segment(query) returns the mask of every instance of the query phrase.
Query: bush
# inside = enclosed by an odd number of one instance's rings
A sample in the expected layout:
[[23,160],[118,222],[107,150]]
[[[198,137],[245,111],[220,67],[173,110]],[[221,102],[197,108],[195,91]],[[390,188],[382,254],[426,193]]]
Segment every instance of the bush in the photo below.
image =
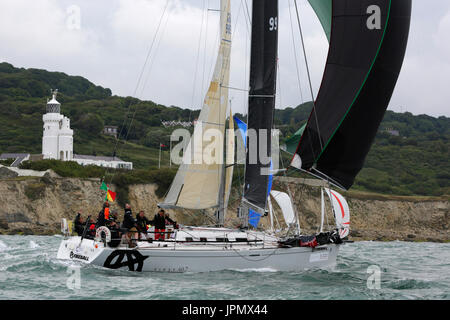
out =
[[46,188],[46,184],[42,183],[32,183],[34,184],[30,184],[25,187],[25,194],[29,199],[33,201],[38,200],[38,199],[43,197],[45,193]]
[[78,121],[74,124],[74,128],[77,129],[81,130],[91,135],[95,135],[100,134],[104,127],[104,123],[102,119],[97,114],[89,113],[88,114],[82,115]]
[[0,160],[0,165],[6,166],[10,166],[14,161],[14,159],[8,159],[6,160]]

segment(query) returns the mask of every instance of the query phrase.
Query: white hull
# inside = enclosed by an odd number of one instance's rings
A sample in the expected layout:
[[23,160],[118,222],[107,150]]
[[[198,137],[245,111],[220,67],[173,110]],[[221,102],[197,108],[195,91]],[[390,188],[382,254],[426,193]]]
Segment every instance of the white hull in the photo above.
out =
[[215,244],[207,243],[176,243],[172,240],[166,241],[156,241],[152,243],[144,242],[138,242],[138,247],[133,249],[124,247],[112,248],[106,247],[100,242],[84,239],[80,245],[81,237],[72,237],[62,241],[57,255],[58,259],[78,261],[107,268],[148,272],[204,272],[226,270],[240,270],[265,269],[277,271],[300,271],[305,269],[327,267],[335,264],[340,246],[332,244],[313,248],[305,247],[279,248],[272,242],[267,241],[263,243],[249,245],[248,243],[219,243]]

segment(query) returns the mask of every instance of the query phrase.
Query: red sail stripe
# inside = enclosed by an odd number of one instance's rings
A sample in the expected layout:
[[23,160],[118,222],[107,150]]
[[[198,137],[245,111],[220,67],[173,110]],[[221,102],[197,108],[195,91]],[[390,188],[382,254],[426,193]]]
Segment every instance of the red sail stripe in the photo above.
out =
[[344,209],[341,202],[337,196],[330,190],[331,194],[335,197],[339,204],[342,212],[342,218],[345,218],[345,214]]

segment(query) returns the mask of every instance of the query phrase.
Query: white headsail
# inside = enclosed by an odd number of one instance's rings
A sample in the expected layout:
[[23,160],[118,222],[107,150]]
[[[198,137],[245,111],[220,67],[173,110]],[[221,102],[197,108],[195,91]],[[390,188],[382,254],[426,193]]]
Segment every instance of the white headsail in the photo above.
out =
[[272,190],[270,193],[273,198],[274,198],[281,209],[285,222],[288,226],[297,222],[296,216],[294,210],[292,202],[288,194],[283,192]]
[[231,35],[231,21],[230,0],[221,0],[221,41],[217,60],[212,79],[198,120],[195,126],[193,138],[190,140],[181,165],[162,206],[167,207],[179,207],[189,209],[205,209],[218,207],[221,187],[223,180],[223,154],[225,130],[225,125],[227,116],[230,69]]
[[340,229],[339,232],[341,238],[345,238],[349,234],[350,226],[350,212],[348,204],[346,200],[342,195],[335,191],[327,188],[324,189],[329,197],[332,205],[335,216],[336,224],[337,228]]

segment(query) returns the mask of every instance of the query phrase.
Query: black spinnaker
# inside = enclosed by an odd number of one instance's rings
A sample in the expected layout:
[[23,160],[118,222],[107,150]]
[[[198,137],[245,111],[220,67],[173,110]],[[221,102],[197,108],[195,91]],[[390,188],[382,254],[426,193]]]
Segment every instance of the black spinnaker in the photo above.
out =
[[[252,28],[250,82],[248,120],[247,148],[244,193],[244,200],[261,210],[265,210],[267,201],[267,190],[269,181],[271,134],[275,104],[278,45],[278,0],[253,0]],[[261,146],[265,141],[267,144],[265,150]]]
[[[312,112],[298,146],[291,165],[321,176],[348,190],[353,184],[356,176],[362,168],[392,95],[403,63],[409,32],[411,13],[411,0],[325,0],[322,9],[330,9],[331,19],[330,47],[322,83]],[[319,14],[323,16],[328,10],[322,10]]]

